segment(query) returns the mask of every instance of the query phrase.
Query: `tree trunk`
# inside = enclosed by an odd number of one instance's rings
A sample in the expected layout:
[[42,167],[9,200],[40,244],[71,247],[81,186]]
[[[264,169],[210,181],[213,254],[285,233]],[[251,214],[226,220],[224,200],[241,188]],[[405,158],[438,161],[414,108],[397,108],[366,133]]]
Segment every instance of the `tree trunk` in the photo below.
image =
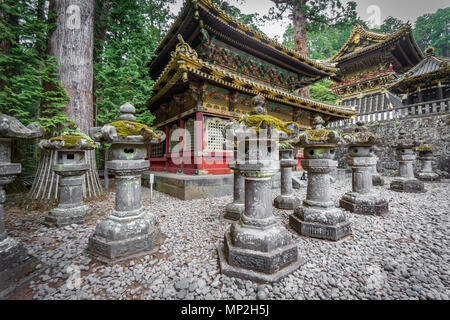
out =
[[[306,19],[304,16],[302,8],[305,4],[307,0],[299,0],[301,1],[296,1],[292,11],[293,17],[293,35],[295,47],[296,51],[297,51],[306,57],[308,57],[306,26]],[[310,95],[309,86],[304,88],[300,89],[296,92],[300,95],[308,98]]]
[[69,118],[77,123],[82,132],[89,134],[89,128],[93,126],[94,117],[93,114],[93,50],[94,28],[94,0],[50,0],[50,9],[55,11],[57,15],[56,22],[56,28],[52,30],[48,40],[47,51],[50,55],[56,57],[59,64],[58,77],[62,84],[67,90],[70,100],[66,108],[66,112]]
[[[93,107],[93,50],[94,28],[94,0],[50,0],[49,9],[56,12],[56,20],[48,23],[56,23],[56,27],[51,31],[47,40],[46,52],[56,58],[59,65],[58,72],[58,79],[65,88],[70,99],[66,108],[66,112],[69,118],[77,123],[81,131],[88,134],[94,120]],[[38,171],[29,194],[29,199],[41,201],[57,200],[59,177],[53,172],[52,167],[56,162],[56,150],[42,150]],[[95,159],[95,151],[86,151],[86,161],[90,167],[84,177],[83,192],[84,199],[102,196],[103,191],[98,176]]]

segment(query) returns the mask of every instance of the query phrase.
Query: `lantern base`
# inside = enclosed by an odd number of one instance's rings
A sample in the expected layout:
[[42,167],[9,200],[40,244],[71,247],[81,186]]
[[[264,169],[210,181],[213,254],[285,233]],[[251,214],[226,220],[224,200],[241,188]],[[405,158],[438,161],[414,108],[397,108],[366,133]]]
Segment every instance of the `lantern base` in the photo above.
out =
[[439,175],[433,172],[420,172],[417,174],[417,178],[423,181],[428,181],[426,182],[435,181],[440,181],[440,179]]
[[320,207],[311,207],[303,205],[297,208],[292,215],[289,216],[289,225],[298,233],[303,236],[317,238],[326,240],[337,241],[352,234],[351,225],[349,221],[347,221],[345,215],[341,209],[333,207],[324,208]]
[[245,210],[245,206],[244,204],[236,203],[228,203],[225,209],[225,213],[223,217],[223,218],[234,221],[238,221]]
[[39,263],[38,259],[32,256],[28,255],[26,248],[16,240],[9,237],[0,242],[0,300],[8,297],[16,288],[29,280],[42,270],[43,268],[36,270],[36,267]]
[[85,218],[87,214],[91,210],[89,206],[85,205],[75,207],[71,208],[66,208],[63,206],[59,206],[51,211],[49,214],[44,217],[44,222],[43,222],[46,226],[53,227],[62,227],[73,224],[82,224],[85,222]]
[[293,210],[300,205],[301,202],[300,199],[291,194],[292,195],[280,195],[275,198],[274,202],[274,206],[279,209],[286,210]]
[[390,189],[393,191],[399,192],[414,193],[425,193],[426,191],[423,182],[419,180],[415,179],[410,179],[398,178],[394,180],[393,180],[390,185]]
[[224,236],[224,241],[217,243],[216,247],[218,252],[220,266],[222,274],[229,276],[262,283],[271,282],[275,282],[288,275],[297,269],[306,262],[298,257],[298,250],[296,244],[294,243],[266,252],[257,251],[235,247],[232,243],[228,233]]
[[372,182],[373,186],[383,186],[384,184],[384,179],[379,175],[372,175]]
[[364,195],[352,192],[349,192],[342,197],[340,201],[340,207],[357,214],[368,215],[383,215],[389,212],[389,207],[388,202],[384,199],[379,198],[375,196],[369,195]]
[[94,235],[89,238],[88,247],[87,251],[94,259],[107,264],[114,264],[138,258],[149,254],[155,252],[161,241],[161,234],[158,223],[153,215],[144,211],[138,216],[132,217],[118,218],[112,215],[98,224]]

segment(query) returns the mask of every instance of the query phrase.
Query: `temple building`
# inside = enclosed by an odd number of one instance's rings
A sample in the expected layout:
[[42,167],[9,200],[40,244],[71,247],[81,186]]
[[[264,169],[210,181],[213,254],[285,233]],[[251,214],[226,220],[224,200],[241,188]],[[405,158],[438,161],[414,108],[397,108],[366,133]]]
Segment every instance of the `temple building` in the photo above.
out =
[[[183,199],[189,199],[220,196],[232,193],[232,178],[227,162],[233,159],[233,150],[225,150],[222,130],[227,122],[247,114],[251,108],[251,99],[257,95],[264,97],[268,114],[284,121],[295,121],[303,128],[309,128],[315,115],[321,115],[326,122],[351,118],[355,113],[353,106],[339,106],[307,99],[296,94],[296,90],[328,77],[334,79],[339,71],[334,63],[314,61],[274,41],[263,34],[235,20],[208,0],[187,0],[175,22],[155,51],[156,56],[149,64],[149,73],[154,80],[153,93],[147,105],[156,117],[154,125],[157,129],[166,131],[167,140],[149,150],[150,167],[155,175],[155,188]],[[181,154],[182,161],[171,159],[174,154],[178,159]]]
[[406,94],[406,104],[413,104],[425,102],[441,100],[450,98],[450,73],[449,58],[436,56],[434,54],[434,49],[430,47],[425,50],[426,57],[418,64],[406,73],[398,80],[391,85],[389,89],[392,92],[399,95]]
[[[388,91],[388,86],[399,79],[399,75],[403,74],[419,63],[423,58],[423,54],[417,45],[412,32],[411,25],[406,23],[399,30],[391,34],[386,34],[370,31],[357,24],[354,27],[348,40],[335,56],[325,62],[336,64],[339,69],[337,76],[340,80],[331,84],[331,91],[338,96],[338,103],[348,106],[354,106],[360,115],[364,115],[387,110],[402,106],[402,101],[399,97]],[[357,119],[369,120],[362,116]]]

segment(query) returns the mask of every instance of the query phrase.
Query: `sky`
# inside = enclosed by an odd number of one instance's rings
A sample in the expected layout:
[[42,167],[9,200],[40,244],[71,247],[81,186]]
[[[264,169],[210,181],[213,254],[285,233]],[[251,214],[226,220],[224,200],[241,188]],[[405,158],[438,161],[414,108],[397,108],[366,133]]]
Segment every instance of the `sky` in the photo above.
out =
[[[445,8],[449,6],[449,0],[354,0],[357,4],[357,12],[362,19],[368,22],[369,26],[376,27],[380,25],[384,19],[390,16],[403,20],[404,22],[409,21],[413,24],[419,16],[428,13],[433,13],[441,8]],[[270,0],[228,0],[229,3],[236,6],[245,14],[254,13],[258,13],[262,16],[268,13],[270,8],[274,6],[274,2]],[[285,17],[282,21],[277,22],[267,23],[259,28],[269,37],[282,39],[283,34],[289,22],[289,18]],[[176,3],[172,6],[175,13],[178,13],[183,4],[183,0],[176,0]],[[341,0],[346,3],[351,0]]]

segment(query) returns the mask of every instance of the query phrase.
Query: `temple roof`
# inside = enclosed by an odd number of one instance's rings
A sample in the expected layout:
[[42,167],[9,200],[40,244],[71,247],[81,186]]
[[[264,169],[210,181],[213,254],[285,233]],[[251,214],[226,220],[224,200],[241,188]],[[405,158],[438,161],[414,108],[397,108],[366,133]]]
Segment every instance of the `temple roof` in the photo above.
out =
[[210,34],[220,40],[228,44],[264,60],[297,73],[312,77],[324,78],[327,77],[333,77],[338,70],[333,62],[319,62],[308,58],[298,52],[280,44],[263,34],[236,20],[227,14],[209,0],[186,0],[183,8],[180,12],[176,20],[159,45],[155,52],[157,56],[150,63],[150,74],[152,78],[156,78],[161,72],[167,64],[170,58],[170,52],[172,52],[177,44],[177,35],[181,34],[188,44],[195,49],[200,42],[200,38],[205,36],[205,33]]
[[419,63],[405,74],[397,81],[392,84],[389,89],[396,93],[405,93],[408,89],[412,89],[421,83],[427,83],[432,86],[432,80],[441,80],[448,81],[450,78],[450,65],[449,67],[450,58],[435,56],[433,48],[428,48],[426,51],[426,57]]
[[253,80],[200,59],[196,51],[190,47],[188,43],[184,41],[181,35],[178,36],[180,42],[176,46],[175,50],[171,54],[171,59],[153,86],[153,95],[148,104],[150,108],[154,105],[167,94],[172,94],[171,89],[181,82],[187,82],[189,77],[201,78],[238,91],[253,95],[260,95],[269,100],[275,101],[296,107],[313,111],[341,118],[348,118],[355,115],[355,111],[354,107],[346,106],[338,106],[309,99],[267,85],[259,81]]
[[385,34],[372,31],[366,29],[356,23],[349,38],[336,55],[327,61],[333,63],[337,63],[338,68],[345,63],[351,63],[352,60],[364,58],[366,55],[369,59],[369,54],[382,50],[392,53],[391,61],[396,67],[396,71],[401,73],[409,69],[418,63],[424,57],[414,38],[412,32],[411,24],[406,23],[398,30],[391,34]]

